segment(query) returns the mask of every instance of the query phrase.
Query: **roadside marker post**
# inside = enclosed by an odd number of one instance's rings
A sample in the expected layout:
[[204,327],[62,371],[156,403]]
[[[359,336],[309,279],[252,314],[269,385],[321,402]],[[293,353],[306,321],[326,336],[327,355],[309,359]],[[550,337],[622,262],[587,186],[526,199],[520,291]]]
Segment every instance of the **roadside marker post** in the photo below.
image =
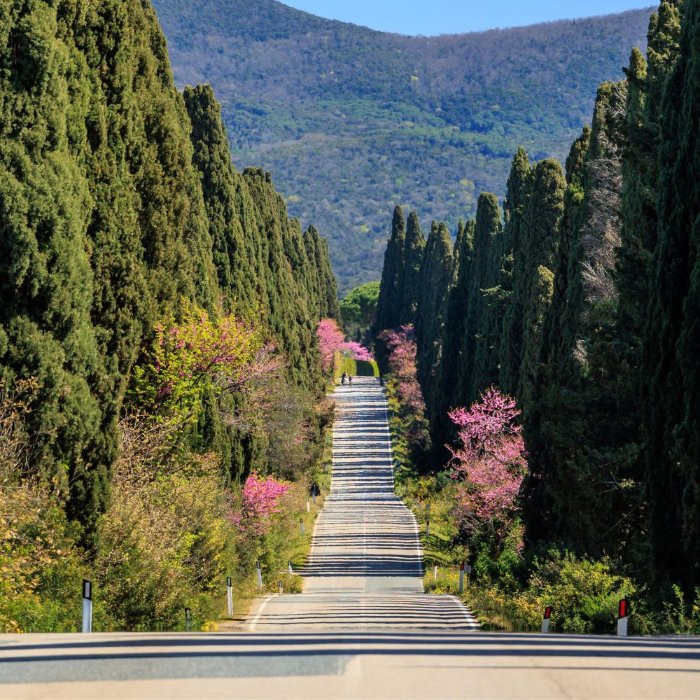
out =
[[427,520],[426,522],[425,535],[426,539],[429,535],[430,531],[430,520]]
[[283,593],[283,583],[280,579],[280,581],[278,581],[278,592],[281,596]]
[[309,499],[307,499],[306,506],[307,513],[309,513],[311,508]]
[[93,613],[92,594],[92,582],[89,580],[83,580],[82,585],[82,633],[92,633],[92,617]]
[[459,582],[458,593],[463,595],[464,591],[464,586],[465,566],[465,562],[462,562],[460,566],[459,577]]
[[232,578],[228,576],[226,581],[227,587],[227,613],[229,618],[233,618],[233,595]]
[[189,608],[185,608],[185,623],[186,631],[189,632],[192,630],[192,618],[191,609]]
[[299,522],[300,530],[300,534],[303,535],[305,534],[305,527],[303,519],[300,518]]
[[262,589],[263,585],[262,576],[261,564],[260,561],[256,561],[256,569],[257,583],[259,588]]
[[617,636],[628,636],[628,619],[630,608],[629,600],[625,598],[619,601],[617,628]]
[[541,631],[544,635],[550,632],[550,621],[552,610],[552,606],[547,606],[545,609],[544,614]]
[[436,564],[434,567],[434,579],[437,580],[438,576],[438,567]]
[[293,575],[294,571],[293,570],[293,566],[291,561],[289,561],[288,564],[288,573],[291,575]]

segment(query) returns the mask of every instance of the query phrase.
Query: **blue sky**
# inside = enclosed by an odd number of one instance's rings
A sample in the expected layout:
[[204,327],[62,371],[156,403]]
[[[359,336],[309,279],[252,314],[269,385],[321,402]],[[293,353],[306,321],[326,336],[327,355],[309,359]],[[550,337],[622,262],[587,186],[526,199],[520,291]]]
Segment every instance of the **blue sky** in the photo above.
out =
[[381,30],[409,34],[434,35],[444,33],[457,33],[501,27],[518,26],[559,19],[577,18],[657,5],[653,0],[569,0],[565,2],[549,0],[282,0],[285,4],[323,17],[347,21]]

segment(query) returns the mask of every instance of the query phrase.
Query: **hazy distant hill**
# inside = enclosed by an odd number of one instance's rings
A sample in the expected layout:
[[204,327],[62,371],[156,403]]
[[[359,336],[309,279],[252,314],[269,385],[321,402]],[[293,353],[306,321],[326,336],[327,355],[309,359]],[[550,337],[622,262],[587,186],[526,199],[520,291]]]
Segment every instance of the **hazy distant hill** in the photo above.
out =
[[481,189],[503,195],[510,159],[518,144],[524,144],[536,159],[550,154],[562,159],[571,141],[590,115],[596,88],[605,79],[620,79],[632,46],[644,46],[650,9],[575,21],[566,21],[515,29],[428,38],[382,33],[354,25],[322,19],[268,0],[153,0],[168,38],[178,83],[211,82],[222,102],[237,166],[259,165],[270,170],[292,213],[307,223],[315,223],[329,240],[341,289],[379,276],[392,208],[398,202],[418,207],[425,228],[434,217],[455,224],[459,217],[471,215]]

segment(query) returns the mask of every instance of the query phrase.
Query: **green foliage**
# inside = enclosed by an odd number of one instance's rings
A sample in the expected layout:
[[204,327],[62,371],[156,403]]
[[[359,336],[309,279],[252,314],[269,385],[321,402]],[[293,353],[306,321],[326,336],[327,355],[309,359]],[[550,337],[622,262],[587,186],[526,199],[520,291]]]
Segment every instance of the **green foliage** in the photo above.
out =
[[340,303],[340,315],[347,334],[359,342],[368,342],[368,337],[375,320],[380,288],[380,281],[366,283],[351,290]]
[[[323,419],[315,405],[324,389],[315,331],[319,318],[339,314],[326,243],[313,227],[303,233],[263,170],[234,171],[218,103],[209,87],[189,88],[184,97],[175,89],[163,36],[151,4],[137,0],[13,0],[0,8],[0,381],[5,392],[20,392],[28,379],[33,389],[21,407],[20,454],[1,455],[3,508],[6,489],[25,510],[15,534],[2,541],[2,625],[8,629],[67,630],[76,626],[74,584],[87,570],[96,577],[96,623],[103,628],[164,629],[178,625],[186,602],[200,620],[207,616],[233,554],[224,489],[252,468],[293,475],[306,488],[305,473],[315,469],[323,439]],[[284,369],[272,387],[261,378],[269,373],[272,344]],[[167,318],[168,334],[156,324]],[[86,555],[75,542],[90,546]]]

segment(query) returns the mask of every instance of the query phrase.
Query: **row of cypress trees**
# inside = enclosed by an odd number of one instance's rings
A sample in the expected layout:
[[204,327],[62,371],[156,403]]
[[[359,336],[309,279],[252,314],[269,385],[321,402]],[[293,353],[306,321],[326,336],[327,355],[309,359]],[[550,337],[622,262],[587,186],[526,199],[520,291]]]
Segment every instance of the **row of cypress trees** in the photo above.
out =
[[[418,375],[425,395],[437,462],[445,458],[439,447],[451,439],[447,410],[472,403],[491,384],[517,397],[521,407],[531,475],[526,481],[522,504],[529,542],[553,541],[580,554],[617,556],[635,571],[651,571],[658,580],[678,581],[689,588],[700,583],[700,252],[697,121],[700,111],[700,0],[664,0],[650,22],[647,56],[634,48],[624,81],[603,84],[598,91],[592,123],[573,144],[564,171],[554,159],[531,163],[523,148],[515,154],[502,213],[494,195],[481,194],[475,220],[460,226],[454,248],[443,226],[434,226],[427,243],[409,252],[398,221],[403,217],[397,209],[382,282],[377,326],[416,322]],[[419,291],[413,295],[409,268],[421,267]],[[412,315],[405,311],[409,299],[417,311]]]
[[[208,86],[176,91],[168,59],[165,41],[150,2],[139,0],[10,0],[0,5],[0,377],[8,387],[17,378],[34,377],[40,390],[30,415],[34,454],[27,456],[27,465],[38,465],[67,498],[69,514],[91,528],[109,498],[109,472],[118,448],[117,421],[123,410],[134,367],[143,361],[158,319],[178,315],[184,302],[192,302],[215,314],[229,311],[262,321],[288,358],[290,381],[306,390],[321,392],[323,383],[314,332],[319,318],[338,315],[336,288],[326,244],[313,227],[303,234],[297,221],[291,220],[267,173],[253,169],[240,174],[233,168],[219,107]],[[234,479],[246,466],[246,449],[229,434],[228,466]]]

